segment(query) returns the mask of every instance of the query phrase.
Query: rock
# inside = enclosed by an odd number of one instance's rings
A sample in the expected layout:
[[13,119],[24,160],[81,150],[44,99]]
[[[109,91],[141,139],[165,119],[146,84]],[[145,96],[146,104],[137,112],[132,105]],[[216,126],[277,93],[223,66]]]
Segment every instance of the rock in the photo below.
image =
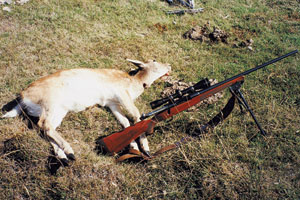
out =
[[253,45],[254,41],[253,39],[248,39],[244,41],[240,41],[236,38],[235,41],[237,42],[233,44],[233,47],[237,48],[241,47],[242,48],[246,48],[250,50],[251,51],[253,51],[252,43]]
[[0,5],[6,4],[7,5],[8,5],[12,4],[12,0],[0,0]]
[[250,39],[246,41],[250,44],[248,45],[252,45],[254,41],[252,40],[254,39]]
[[229,34],[222,30],[215,27],[213,27],[213,31],[210,31],[210,26],[209,22],[204,25],[205,26],[200,27],[198,26],[194,27],[185,33],[184,32],[183,36],[185,39],[200,40],[201,42],[205,41],[216,42],[222,42],[228,44],[227,39],[229,36]]
[[[5,3],[5,5],[16,4],[11,0],[0,0],[0,5],[4,5]],[[16,3],[22,5],[30,1],[28,0],[17,0]]]
[[224,31],[219,29],[215,27],[214,26],[213,33],[212,31],[209,35],[210,40],[214,42],[218,42],[220,41],[224,43],[228,43],[227,40],[227,39],[229,36],[229,34]]
[[22,5],[28,2],[30,0],[18,0],[17,3],[21,5]]
[[5,6],[4,8],[3,6],[3,11],[11,12],[11,9],[9,7]]
[[204,26],[200,27],[198,26],[194,27],[186,32],[186,33],[183,34],[183,37],[186,39],[196,40],[200,40],[201,42],[204,41],[208,40],[209,30],[209,23],[205,24]]

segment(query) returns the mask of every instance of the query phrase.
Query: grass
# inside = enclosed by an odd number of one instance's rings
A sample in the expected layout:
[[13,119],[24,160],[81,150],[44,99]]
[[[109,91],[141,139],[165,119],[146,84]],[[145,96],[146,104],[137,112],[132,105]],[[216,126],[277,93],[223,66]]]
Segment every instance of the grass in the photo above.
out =
[[[300,74],[299,55],[284,60],[247,76],[243,89],[245,96],[268,135],[264,137],[259,134],[257,128],[249,115],[241,115],[236,108],[228,119],[212,131],[198,139],[147,163],[116,163],[113,157],[100,154],[95,150],[97,138],[118,131],[121,127],[108,110],[94,107],[80,113],[69,113],[58,130],[66,140],[70,142],[77,156],[77,160],[68,167],[61,168],[52,176],[47,167],[49,160],[53,156],[51,146],[36,130],[29,129],[21,118],[0,120],[0,199],[192,199],[300,199],[300,109]],[[12,12],[0,11],[0,104],[4,105],[11,100],[32,81],[61,69],[82,67],[95,68],[117,68],[128,72],[132,66],[126,62],[126,58],[141,60],[154,59],[172,64],[172,77],[195,82],[203,77],[214,78],[221,81],[243,71],[300,47],[299,26],[299,2],[295,0],[196,1],[196,5],[205,9],[203,13],[182,16],[166,15],[163,11],[178,8],[169,6],[166,2],[157,0],[149,1],[136,0],[104,1],[30,1],[24,5],[11,5]],[[155,130],[155,134],[149,137],[152,151],[179,140],[184,137],[189,123],[200,124],[207,120],[220,110],[230,95],[226,92],[225,97],[214,105],[200,107],[201,112],[185,112],[178,115],[171,121],[159,124]],[[208,22],[230,34],[228,44],[218,43],[202,43],[181,38],[182,34],[196,25],[201,26]],[[157,82],[137,100],[136,104],[142,113],[150,111],[149,102],[160,97],[160,93],[166,85],[162,82]],[[254,39],[253,51],[243,48],[233,48],[233,42]]]

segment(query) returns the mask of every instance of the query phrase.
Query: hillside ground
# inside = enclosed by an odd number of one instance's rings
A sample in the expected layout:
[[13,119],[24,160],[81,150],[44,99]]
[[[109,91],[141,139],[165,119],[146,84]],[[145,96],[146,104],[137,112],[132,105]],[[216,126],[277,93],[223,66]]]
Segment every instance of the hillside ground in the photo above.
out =
[[[241,114],[237,107],[225,121],[213,130],[192,141],[149,162],[134,162],[116,163],[114,157],[98,153],[96,142],[98,138],[122,130],[120,125],[108,110],[95,106],[79,113],[68,113],[58,130],[71,145],[78,159],[67,167],[61,167],[54,173],[49,172],[49,164],[54,158],[51,147],[38,130],[29,128],[25,119],[17,118],[0,120],[0,199],[186,199],[300,199],[300,67],[298,54],[246,76],[242,90],[267,135],[262,137],[249,114]],[[127,63],[126,58],[145,61],[152,59],[172,65],[172,79],[188,82],[196,82],[206,77],[221,81],[300,47],[300,31],[299,0],[230,0],[226,1],[210,0],[195,0],[196,8],[203,7],[204,11],[196,14],[168,15],[164,11],[184,8],[179,6],[169,6],[166,1],[154,0],[120,0],[100,1],[84,0],[62,1],[32,0],[24,4],[0,5],[0,105],[2,106],[16,97],[19,92],[36,79],[62,69],[85,67],[90,68],[113,68],[129,71],[134,66]],[[197,110],[178,114],[172,120],[160,123],[156,127],[154,134],[148,137],[153,152],[161,147],[175,142],[186,136],[187,132],[213,117],[224,105],[231,94],[226,90],[223,98],[213,104],[200,106]],[[202,27],[206,24],[211,32],[214,26],[229,35],[225,42],[191,40],[183,37],[184,33],[196,26]],[[158,80],[135,102],[142,114],[151,111],[150,102],[161,97],[161,93],[168,84]],[[11,12],[3,10],[5,6],[10,6]],[[247,42],[251,41],[251,47]]]

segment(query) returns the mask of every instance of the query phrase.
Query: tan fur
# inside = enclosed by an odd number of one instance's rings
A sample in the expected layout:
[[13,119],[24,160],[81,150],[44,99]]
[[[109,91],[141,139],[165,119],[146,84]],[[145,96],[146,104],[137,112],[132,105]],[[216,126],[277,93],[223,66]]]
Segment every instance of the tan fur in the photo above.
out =
[[[74,158],[74,152],[70,145],[55,130],[60,124],[65,115],[70,111],[78,112],[83,110],[87,107],[99,104],[102,106],[108,106],[125,129],[130,125],[128,120],[122,112],[121,107],[125,108],[134,118],[136,122],[140,120],[140,113],[134,104],[134,100],[143,93],[145,87],[149,87],[157,79],[168,73],[172,68],[167,64],[163,64],[152,61],[145,63],[138,61],[128,60],[139,67],[137,75],[131,76],[124,72],[112,69],[76,69],[62,70],[48,76],[42,78],[32,83],[20,94],[21,100],[20,104],[2,117],[13,117],[20,109],[24,109],[30,115],[39,117],[38,126],[45,131],[52,145],[57,156],[61,159]],[[141,143],[145,150],[149,151],[148,143],[143,134]],[[134,141],[131,145],[135,149],[139,148]]]

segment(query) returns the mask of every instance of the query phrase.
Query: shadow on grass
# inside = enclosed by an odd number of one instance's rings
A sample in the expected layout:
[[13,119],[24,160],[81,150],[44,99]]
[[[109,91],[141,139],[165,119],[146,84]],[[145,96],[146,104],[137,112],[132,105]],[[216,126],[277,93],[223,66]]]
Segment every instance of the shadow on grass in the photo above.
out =
[[49,171],[51,175],[55,175],[59,169],[61,167],[65,167],[69,166],[69,162],[65,160],[59,159],[55,156],[54,157],[54,153],[52,150],[52,155],[48,157],[46,165],[46,167]]
[[[28,161],[30,160],[26,156],[18,143],[18,138],[14,137],[3,142],[3,145],[2,150],[3,154],[7,154],[10,159],[14,160],[18,163],[23,163],[24,161]],[[65,167],[69,165],[69,162],[66,160],[58,159],[55,155],[54,151],[51,151],[51,153],[47,160],[46,168],[49,170],[50,174],[55,175],[58,170],[61,166]],[[36,129],[41,137],[47,140],[43,131],[39,129],[38,125],[37,124],[39,120],[39,117],[37,117],[31,116],[27,114],[26,110],[22,110],[22,112],[20,116],[25,123],[27,123],[27,127],[30,129]],[[17,103],[21,101],[19,97],[9,102],[2,107],[2,112],[7,112],[11,110],[16,106],[19,104]]]
[[[107,136],[100,136],[100,137],[96,139],[95,143],[96,143],[95,149],[94,149],[98,155],[109,156],[114,156],[116,159],[124,155],[129,153],[129,146],[125,147],[122,151],[118,152],[118,154],[114,154],[108,151],[103,142],[102,139],[106,137]],[[123,162],[125,162],[129,164],[141,163],[145,163],[148,162],[141,157],[132,157],[134,158],[127,159]],[[137,140],[138,145],[140,145],[138,141]]]

